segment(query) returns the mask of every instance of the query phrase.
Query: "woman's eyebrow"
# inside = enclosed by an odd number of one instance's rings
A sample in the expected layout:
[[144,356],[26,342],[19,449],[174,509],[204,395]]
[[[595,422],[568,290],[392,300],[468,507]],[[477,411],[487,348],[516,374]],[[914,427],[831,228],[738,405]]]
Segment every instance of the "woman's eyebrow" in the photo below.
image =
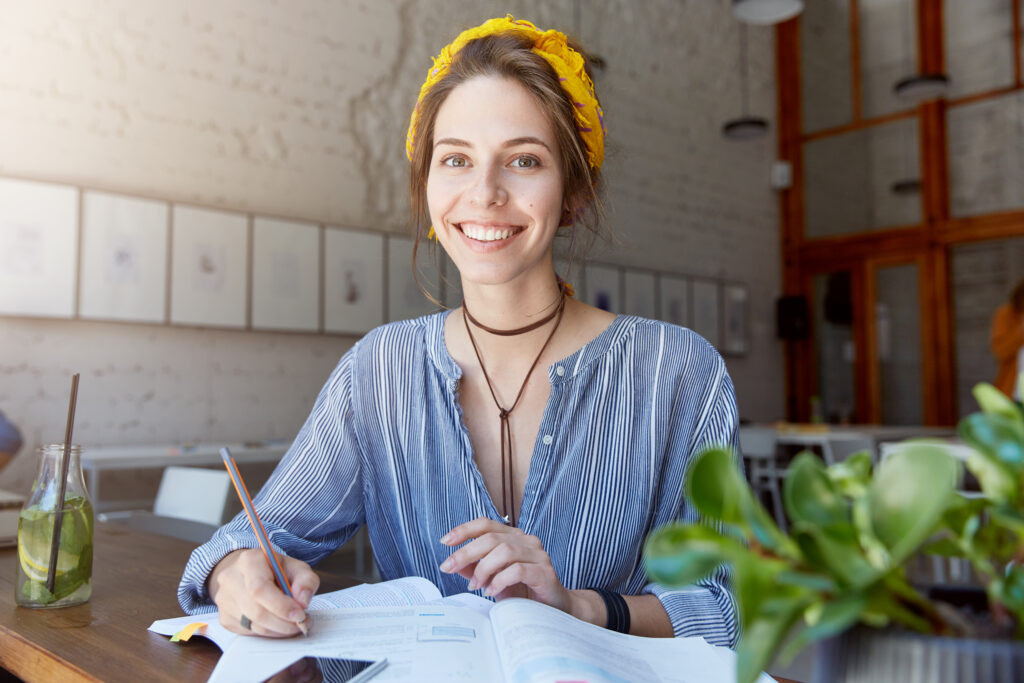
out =
[[463,147],[470,147],[472,146],[468,141],[460,139],[454,138],[443,138],[436,141],[434,145],[435,148],[439,146],[444,144]]
[[547,143],[538,138],[530,136],[512,138],[504,143],[504,147],[508,148],[524,144],[534,144],[542,146],[550,152],[551,150]]
[[[535,144],[543,147],[550,152],[551,150],[549,145],[539,138],[531,136],[524,136],[511,139],[505,142],[502,147],[509,148],[526,144]],[[471,143],[462,139],[448,137],[437,140],[434,145],[435,148],[442,145],[448,145],[462,147],[472,147]]]

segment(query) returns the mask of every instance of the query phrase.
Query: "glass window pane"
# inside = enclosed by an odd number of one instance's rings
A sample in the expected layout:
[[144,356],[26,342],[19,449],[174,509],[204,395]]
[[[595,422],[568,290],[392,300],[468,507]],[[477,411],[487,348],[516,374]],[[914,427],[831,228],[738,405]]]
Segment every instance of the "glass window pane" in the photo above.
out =
[[945,56],[947,74],[950,78],[949,98],[953,98],[1011,85],[1014,77],[1012,30],[1012,0],[944,0]]
[[915,74],[917,70],[917,36],[916,3],[912,0],[860,0],[859,7],[862,104],[862,114],[865,119],[912,108],[915,104],[895,96],[893,86],[902,78]]
[[950,108],[947,114],[947,128],[951,193],[951,214],[956,217],[996,212],[1024,207],[1024,92],[1015,92],[1006,95]]
[[882,424],[897,425],[918,425],[923,423],[923,393],[921,359],[920,313],[918,298],[918,266],[912,263],[876,269],[876,300],[875,321]]
[[919,187],[907,189],[906,183],[919,182],[918,125],[915,117],[812,141],[804,145],[806,237],[813,238],[871,231],[886,228],[916,224],[921,221],[921,200]]
[[955,339],[958,417],[961,418],[979,409],[971,393],[974,384],[982,381],[994,382],[998,366],[989,347],[989,333],[992,316],[997,308],[1008,301],[1012,290],[1024,277],[1024,237],[956,245],[951,250],[951,269]]
[[807,133],[849,123],[852,119],[852,81],[850,57],[850,43],[849,0],[818,0],[806,4],[800,20],[801,91],[802,99],[802,126]]
[[833,423],[853,421],[856,406],[854,376],[854,362],[855,354],[852,330],[852,302],[849,271],[833,272],[814,276],[814,322],[818,387],[817,392],[822,417],[828,422]]

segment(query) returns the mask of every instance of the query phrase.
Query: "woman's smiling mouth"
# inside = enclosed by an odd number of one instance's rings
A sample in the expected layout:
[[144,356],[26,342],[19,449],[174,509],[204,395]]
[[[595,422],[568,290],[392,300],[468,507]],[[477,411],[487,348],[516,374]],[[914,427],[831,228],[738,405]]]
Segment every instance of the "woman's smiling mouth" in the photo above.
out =
[[519,233],[524,229],[522,226],[504,225],[489,225],[467,222],[456,224],[456,227],[467,237],[476,241],[487,242],[497,241],[507,239]]

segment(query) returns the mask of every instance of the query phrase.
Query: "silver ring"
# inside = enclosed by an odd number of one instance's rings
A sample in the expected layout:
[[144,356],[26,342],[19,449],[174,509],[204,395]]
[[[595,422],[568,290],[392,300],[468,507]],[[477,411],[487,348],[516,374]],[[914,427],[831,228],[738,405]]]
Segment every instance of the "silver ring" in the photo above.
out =
[[252,624],[251,620],[245,615],[243,613],[240,618],[240,623],[243,629],[247,630],[251,630]]

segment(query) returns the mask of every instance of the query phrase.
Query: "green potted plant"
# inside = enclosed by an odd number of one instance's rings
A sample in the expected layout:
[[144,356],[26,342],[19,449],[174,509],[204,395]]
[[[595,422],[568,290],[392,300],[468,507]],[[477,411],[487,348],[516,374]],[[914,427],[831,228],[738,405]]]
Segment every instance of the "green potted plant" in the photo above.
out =
[[[783,663],[814,641],[860,638],[858,659],[876,663],[884,659],[863,649],[887,641],[892,652],[918,651],[918,658],[941,661],[946,655],[921,651],[922,645],[999,658],[998,666],[1024,667],[1024,649],[1017,641],[1024,633],[1024,416],[1020,408],[989,384],[979,384],[973,392],[983,410],[964,419],[957,430],[971,452],[963,464],[935,442],[909,441],[876,468],[865,451],[827,468],[815,454],[801,453],[789,465],[783,487],[784,506],[790,521],[789,533],[783,533],[750,489],[730,448],[714,447],[699,455],[686,473],[686,492],[704,519],[698,524],[671,524],[653,532],[645,545],[645,564],[650,577],[668,585],[691,585],[723,564],[729,565],[743,631],[738,648],[738,683],[751,682],[778,657]],[[973,619],[908,580],[907,567],[920,553],[965,559],[984,583],[989,611],[979,619]],[[847,673],[834,645],[826,659],[825,681],[869,680]],[[964,465],[978,480],[982,493],[972,496],[956,490]],[[1002,636],[1002,640],[978,640],[979,626]]]

